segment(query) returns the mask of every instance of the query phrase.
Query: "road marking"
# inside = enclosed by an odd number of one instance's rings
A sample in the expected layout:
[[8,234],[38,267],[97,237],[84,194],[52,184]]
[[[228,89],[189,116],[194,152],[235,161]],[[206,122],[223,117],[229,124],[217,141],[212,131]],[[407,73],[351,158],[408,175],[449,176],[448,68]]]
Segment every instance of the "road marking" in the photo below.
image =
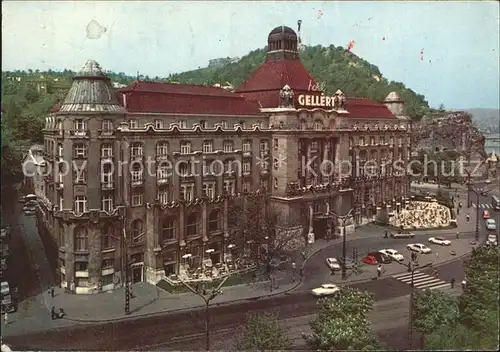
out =
[[[449,288],[451,284],[442,280],[429,275],[424,273],[415,271],[413,278],[414,287],[420,289],[431,289],[429,290],[441,289],[447,287]],[[412,279],[412,273],[404,273],[402,274],[397,274],[392,277],[406,284],[411,285]]]
[[476,204],[474,203],[472,203],[472,205],[475,209],[476,208]]

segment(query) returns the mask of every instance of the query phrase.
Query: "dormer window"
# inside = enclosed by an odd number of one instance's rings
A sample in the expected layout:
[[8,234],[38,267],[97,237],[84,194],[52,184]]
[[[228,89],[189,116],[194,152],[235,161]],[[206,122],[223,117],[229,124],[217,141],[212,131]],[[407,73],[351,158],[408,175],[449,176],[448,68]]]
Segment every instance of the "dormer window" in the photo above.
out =
[[162,129],[163,127],[163,121],[161,120],[155,120],[154,123],[155,129]]
[[138,127],[138,121],[134,119],[130,119],[129,122],[129,128],[132,129],[137,129]]
[[113,123],[112,121],[108,120],[103,120],[101,123],[101,128],[103,133],[107,133],[112,132],[114,128]]
[[87,130],[87,124],[85,120],[81,119],[76,119],[74,122],[75,135],[85,135]]
[[322,130],[323,128],[323,122],[320,120],[316,120],[314,123],[314,129],[317,130]]

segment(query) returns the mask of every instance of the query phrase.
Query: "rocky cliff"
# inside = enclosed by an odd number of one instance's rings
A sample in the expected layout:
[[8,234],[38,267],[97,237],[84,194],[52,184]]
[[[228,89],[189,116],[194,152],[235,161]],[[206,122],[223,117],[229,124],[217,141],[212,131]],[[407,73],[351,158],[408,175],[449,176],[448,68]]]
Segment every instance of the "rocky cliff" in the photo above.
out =
[[428,114],[423,117],[420,121],[414,124],[414,144],[417,150],[430,150],[434,151],[441,150],[455,150],[465,157],[470,157],[475,160],[474,156],[484,159],[486,155],[484,148],[485,138],[473,124],[471,117],[467,112],[459,111],[457,112],[443,112]]

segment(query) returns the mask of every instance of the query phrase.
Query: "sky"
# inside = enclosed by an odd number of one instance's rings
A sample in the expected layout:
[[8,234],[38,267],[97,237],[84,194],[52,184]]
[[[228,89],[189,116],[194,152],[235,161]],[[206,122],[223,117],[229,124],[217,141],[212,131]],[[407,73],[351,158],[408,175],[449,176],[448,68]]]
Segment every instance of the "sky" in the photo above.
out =
[[417,93],[425,95],[431,106],[438,107],[441,103],[448,109],[481,108],[499,108],[499,41],[499,3],[494,1],[472,2],[435,1],[431,2],[354,1],[330,2],[198,1],[36,1],[26,2],[18,0],[2,2],[2,70],[51,69],[55,70],[70,69],[76,71],[89,59],[97,60],[104,69],[134,75],[138,71],[143,75],[164,77],[170,74],[207,66],[210,59],[222,57],[240,57],[267,44],[267,35],[276,26],[285,25],[297,29],[297,20],[302,20],[302,38],[306,45],[333,45],[346,47],[351,40],[355,41],[352,52],[377,66],[387,79],[402,82]]

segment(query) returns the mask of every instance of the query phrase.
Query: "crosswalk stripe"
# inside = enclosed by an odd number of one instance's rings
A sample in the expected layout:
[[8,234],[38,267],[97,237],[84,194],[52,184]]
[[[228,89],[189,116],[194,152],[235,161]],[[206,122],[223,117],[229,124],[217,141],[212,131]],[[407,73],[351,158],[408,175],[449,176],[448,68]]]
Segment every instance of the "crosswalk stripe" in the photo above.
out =
[[476,208],[476,204],[474,203],[472,203],[473,207]]
[[425,285],[420,285],[419,288],[423,288],[422,289],[430,287],[439,283],[443,283],[445,282],[439,279],[434,279],[429,281],[428,281],[423,284]]
[[[438,289],[451,286],[449,285],[451,284],[442,280],[421,272],[416,271],[413,276],[413,283],[415,288],[422,289],[429,289],[431,290]],[[393,275],[393,279],[394,278],[406,284],[411,285],[412,279],[412,273],[400,273],[402,274]]]
[[[414,280],[414,283],[422,282],[430,279],[429,278],[428,276],[422,277],[423,276],[415,278],[414,276],[413,282]],[[412,280],[412,278],[410,277],[406,277],[408,278],[400,279],[399,280],[404,282],[406,283],[410,283]]]
[[432,290],[441,288],[446,287],[451,285],[448,283],[443,283],[442,285],[429,287],[428,289]]
[[482,204],[483,208],[490,208],[490,205],[488,204]]

